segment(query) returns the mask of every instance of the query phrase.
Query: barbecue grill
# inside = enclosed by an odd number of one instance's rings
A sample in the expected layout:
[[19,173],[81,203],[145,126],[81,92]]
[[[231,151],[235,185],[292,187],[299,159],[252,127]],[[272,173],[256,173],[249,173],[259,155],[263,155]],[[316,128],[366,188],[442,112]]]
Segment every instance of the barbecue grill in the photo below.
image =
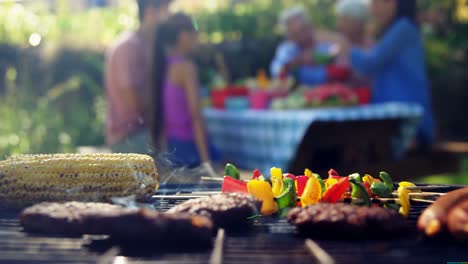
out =
[[[307,263],[440,263],[468,261],[468,251],[464,246],[448,240],[435,242],[422,239],[415,229],[403,237],[395,239],[365,240],[360,241],[312,240],[300,237],[295,233],[295,229],[283,219],[260,217],[253,220],[253,225],[249,232],[237,233],[229,233],[219,230],[211,250],[189,252],[181,248],[174,250],[157,250],[157,245],[141,245],[119,246],[114,245],[103,236],[86,236],[82,238],[67,238],[30,235],[23,233],[17,219],[19,211],[9,210],[0,210],[0,263],[113,263],[117,264],[132,263],[240,263],[244,264],[255,263],[282,264]],[[156,209],[164,211],[202,192],[219,190],[219,185],[199,185],[195,186],[183,185],[167,185],[162,187],[151,203]],[[427,205],[421,204],[414,204],[408,220],[415,225],[418,216]],[[434,191],[445,192],[458,188],[455,186],[448,186]]]

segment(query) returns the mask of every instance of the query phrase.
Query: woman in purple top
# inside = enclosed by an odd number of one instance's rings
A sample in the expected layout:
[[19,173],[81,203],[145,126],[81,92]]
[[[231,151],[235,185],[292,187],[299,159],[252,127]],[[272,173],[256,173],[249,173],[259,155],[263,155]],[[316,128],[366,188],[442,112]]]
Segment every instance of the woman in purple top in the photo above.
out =
[[210,154],[208,146],[200,102],[199,93],[199,87],[197,75],[197,68],[190,56],[196,51],[198,43],[198,36],[192,18],[180,13],[174,15],[165,23],[158,28],[156,37],[154,66],[154,81],[155,85],[154,96],[155,111],[153,135],[156,139],[166,137],[169,157],[174,166],[182,166],[193,167],[202,164],[209,168]]

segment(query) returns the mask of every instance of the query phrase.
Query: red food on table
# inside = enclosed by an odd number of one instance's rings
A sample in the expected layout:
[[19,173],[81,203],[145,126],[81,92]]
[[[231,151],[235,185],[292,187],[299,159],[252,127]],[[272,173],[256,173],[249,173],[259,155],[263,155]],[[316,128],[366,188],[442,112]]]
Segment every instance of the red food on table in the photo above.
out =
[[249,94],[249,89],[243,86],[230,86],[226,88],[227,96],[232,97],[247,97]]
[[249,91],[246,87],[242,86],[230,86],[226,87],[219,87],[211,91],[211,97],[212,103],[214,108],[219,109],[225,109],[226,107],[225,103],[228,98],[231,97],[248,97],[249,93]]
[[344,81],[348,80],[351,76],[352,72],[350,68],[342,65],[335,64],[331,64],[326,67],[326,69],[327,75],[329,80],[334,81]]
[[304,97],[306,104],[311,105],[319,105],[328,104],[332,105],[336,104],[341,105],[352,105],[358,103],[358,97],[356,93],[350,88],[342,84],[336,83],[331,84],[325,84],[314,88],[304,93]]
[[216,89],[211,92],[211,97],[212,103],[214,108],[219,109],[225,109],[225,101],[228,95],[227,91],[224,89]]
[[251,108],[254,109],[260,110],[269,108],[268,107],[270,102],[270,95],[268,91],[262,90],[254,90],[250,92],[249,99]]

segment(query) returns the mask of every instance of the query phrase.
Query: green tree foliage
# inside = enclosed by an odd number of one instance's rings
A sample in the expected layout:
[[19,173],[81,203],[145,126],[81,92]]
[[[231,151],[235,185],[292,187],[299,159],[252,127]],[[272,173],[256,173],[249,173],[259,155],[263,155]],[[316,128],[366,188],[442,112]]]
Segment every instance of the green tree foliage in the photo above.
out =
[[[131,1],[113,8],[95,8],[82,11],[72,11],[67,0],[59,0],[56,9],[45,8],[42,1],[30,1],[27,8],[20,4],[0,4],[0,115],[1,119],[0,134],[0,157],[14,153],[28,153],[74,151],[77,145],[102,145],[105,107],[103,85],[104,50],[122,31],[134,28],[137,24],[135,4]],[[280,34],[277,24],[277,15],[282,9],[300,3],[309,10],[312,19],[317,27],[334,28],[333,0],[231,0],[231,5],[217,10],[196,10],[193,15],[197,18],[203,42],[211,45],[204,50],[219,49],[228,54],[227,59],[234,69],[240,69],[239,76],[245,76],[260,68],[266,68]],[[420,2],[425,12],[423,29],[425,33],[427,57],[434,95],[434,106],[443,136],[468,139],[468,123],[460,119],[460,113],[468,111],[463,98],[468,98],[468,90],[463,87],[468,81],[466,73],[468,68],[466,54],[468,39],[467,26],[454,20],[453,0],[426,0]],[[250,47],[250,54],[241,49],[233,49],[225,42]]]

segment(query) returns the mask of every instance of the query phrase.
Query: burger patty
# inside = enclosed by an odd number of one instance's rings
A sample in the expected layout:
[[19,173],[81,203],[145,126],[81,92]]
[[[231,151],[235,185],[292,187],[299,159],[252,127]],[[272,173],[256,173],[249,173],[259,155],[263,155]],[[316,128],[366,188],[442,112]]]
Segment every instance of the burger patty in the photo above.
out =
[[182,243],[197,246],[211,244],[213,229],[213,224],[209,218],[202,216],[195,216],[187,214],[164,214],[148,209],[130,209],[111,204],[99,203],[66,202],[68,203],[41,203],[25,209],[20,215],[20,223],[26,232],[68,236],[77,236],[85,234],[92,234],[109,235],[111,239],[119,241],[134,241],[139,240],[160,241],[167,245],[178,245]]
[[297,208],[293,209],[288,213],[287,218],[291,224],[296,226],[299,233],[306,236],[312,236],[328,238],[346,238],[350,237],[355,238],[373,238],[386,237],[399,234],[407,228],[407,224],[405,220],[397,211],[378,207],[363,207],[339,203],[337,204],[320,203],[303,208]]
[[192,199],[182,203],[174,207],[166,212],[170,214],[177,213],[188,213],[194,215],[200,215],[209,217],[213,222],[214,226],[218,228],[224,228],[228,229],[242,226],[247,220],[251,216],[257,215],[261,206],[261,201],[257,200],[248,194],[236,193],[223,193],[215,195],[200,198]]

